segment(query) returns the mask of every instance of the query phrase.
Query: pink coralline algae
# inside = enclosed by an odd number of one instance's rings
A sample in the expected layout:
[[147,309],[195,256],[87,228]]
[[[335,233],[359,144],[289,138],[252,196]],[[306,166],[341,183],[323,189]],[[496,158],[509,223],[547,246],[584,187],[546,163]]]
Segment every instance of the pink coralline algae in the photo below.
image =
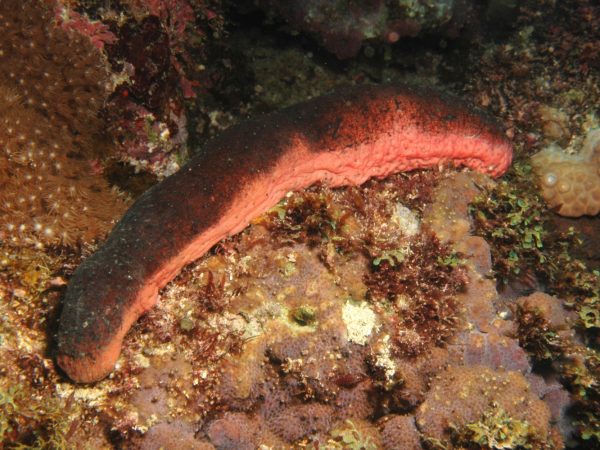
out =
[[193,22],[195,17],[193,8],[190,5],[186,0],[149,0],[145,2],[133,2],[136,3],[145,3],[149,13],[160,18],[163,23],[169,23],[170,35],[182,37],[185,35],[186,28],[188,24]]
[[100,21],[92,20],[88,17],[70,9],[68,7],[57,2],[54,7],[56,24],[66,30],[73,30],[89,38],[94,46],[100,50],[104,49],[105,44],[111,44],[116,42],[117,38],[110,30],[108,26]]

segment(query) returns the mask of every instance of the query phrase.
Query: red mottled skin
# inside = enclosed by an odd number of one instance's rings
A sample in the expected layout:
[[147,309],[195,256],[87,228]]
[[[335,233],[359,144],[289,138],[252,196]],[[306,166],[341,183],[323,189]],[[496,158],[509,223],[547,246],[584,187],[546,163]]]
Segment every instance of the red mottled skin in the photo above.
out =
[[212,246],[225,237],[239,232],[254,218],[278,202],[286,192],[303,188],[321,180],[332,186],[357,185],[372,177],[381,178],[393,173],[449,163],[464,166],[496,176],[502,174],[511,162],[512,148],[500,130],[487,118],[471,111],[455,99],[430,91],[415,90],[397,85],[352,87],[247,121],[229,129],[208,143],[203,151],[178,172],[142,195],[119,222],[102,247],[76,270],[66,292],[58,336],[58,363],[71,379],[78,382],[92,382],[102,379],[111,372],[119,355],[124,337],[134,322],[155,304],[158,292],[187,264],[205,254]]

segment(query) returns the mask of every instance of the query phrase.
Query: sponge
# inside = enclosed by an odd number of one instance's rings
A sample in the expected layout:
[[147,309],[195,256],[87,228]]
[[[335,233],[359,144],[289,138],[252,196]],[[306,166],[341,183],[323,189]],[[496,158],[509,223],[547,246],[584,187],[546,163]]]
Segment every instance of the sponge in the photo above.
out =
[[557,213],[563,216],[572,217],[579,217],[585,215],[593,216],[600,212],[600,127],[589,131],[580,152],[576,154],[568,154],[555,144],[532,156],[532,165],[539,177],[542,195],[550,207],[557,207]]

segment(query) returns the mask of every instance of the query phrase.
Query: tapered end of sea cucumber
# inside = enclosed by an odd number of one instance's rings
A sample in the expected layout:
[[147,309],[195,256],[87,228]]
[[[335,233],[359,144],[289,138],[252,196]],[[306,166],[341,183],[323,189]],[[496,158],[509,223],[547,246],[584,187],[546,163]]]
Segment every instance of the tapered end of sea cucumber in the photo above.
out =
[[87,354],[71,355],[59,352],[57,356],[57,363],[71,380],[78,383],[92,383],[101,380],[107,376],[113,371],[121,349],[121,342],[113,342],[107,348],[101,349]]
[[[139,294],[147,292],[140,288],[140,279],[131,268],[131,262],[107,246],[84,261],[72,276],[63,300],[63,305],[57,339],[58,348],[57,363],[71,380],[81,383],[88,383],[98,381],[107,376],[113,370],[120,353],[124,336],[131,326],[146,309],[140,306]],[[148,295],[157,293],[151,290]]]
[[[120,354],[124,337],[131,325],[148,309],[140,306],[145,300],[137,301],[120,297],[122,303],[118,303],[116,293],[126,291],[121,283],[103,283],[109,288],[96,290],[88,284],[84,290],[80,290],[82,277],[77,275],[70,285],[65,298],[58,338],[58,346],[57,363],[71,380],[80,383],[89,383],[101,380],[112,372]],[[148,294],[151,298],[156,298],[156,291],[152,290]],[[97,295],[106,295],[102,298],[97,298]]]

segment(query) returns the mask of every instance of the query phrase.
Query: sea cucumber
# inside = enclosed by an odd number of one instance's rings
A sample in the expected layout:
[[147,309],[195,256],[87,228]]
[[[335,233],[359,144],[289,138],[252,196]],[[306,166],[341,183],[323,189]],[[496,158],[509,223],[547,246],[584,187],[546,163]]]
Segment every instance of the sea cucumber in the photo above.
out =
[[156,303],[158,293],[185,265],[201,256],[222,238],[239,232],[255,217],[275,204],[286,192],[306,187],[320,180],[332,186],[357,185],[372,177],[381,178],[396,172],[447,164],[463,165],[498,177],[509,167],[512,156],[512,146],[494,122],[479,113],[473,112],[456,99],[428,90],[415,89],[397,85],[369,86],[346,87],[345,89],[235,125],[206,144],[202,151],[178,172],[144,193],[126,213],[110,234],[102,247],[79,266],[70,280],[64,299],[58,334],[57,362],[70,378],[77,382],[92,382],[102,379],[112,371],[120,352],[124,336],[136,320]]

